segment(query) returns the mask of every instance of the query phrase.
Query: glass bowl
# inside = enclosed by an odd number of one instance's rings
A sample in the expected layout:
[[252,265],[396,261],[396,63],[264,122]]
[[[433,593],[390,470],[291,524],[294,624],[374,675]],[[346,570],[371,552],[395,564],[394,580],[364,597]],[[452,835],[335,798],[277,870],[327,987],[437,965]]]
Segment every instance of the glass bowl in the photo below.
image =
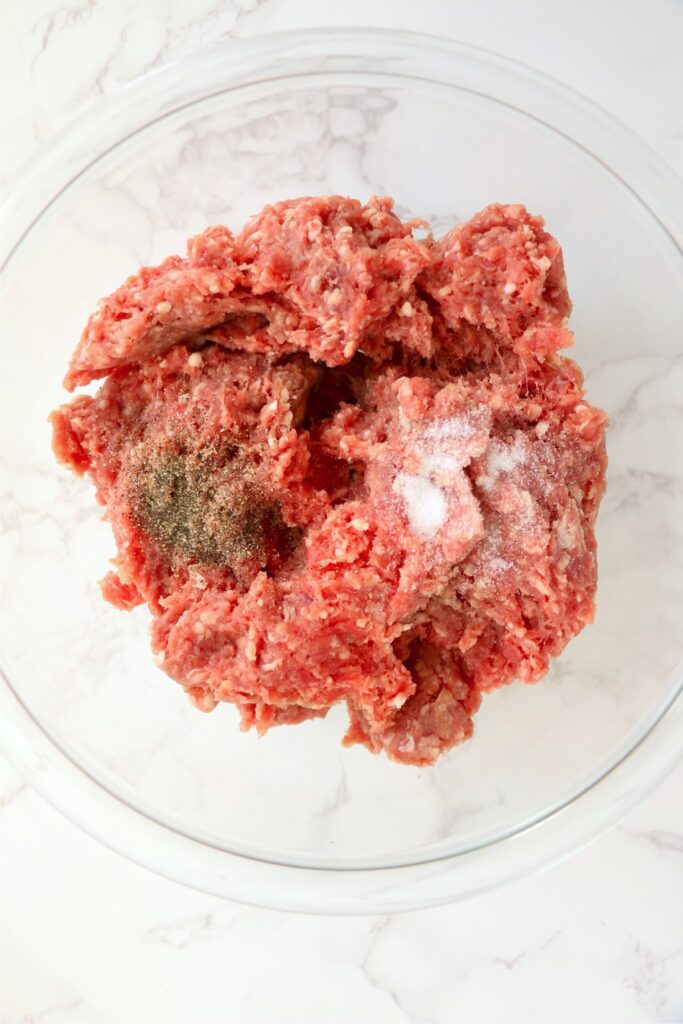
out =
[[[336,30],[285,34],[223,45],[145,77],[85,113],[29,166],[6,205],[2,382],[5,600],[1,735],[8,752],[41,792],[74,821],[111,847],[173,879],[238,900],[306,911],[379,912],[435,904],[483,889],[563,857],[610,824],[671,767],[681,749],[681,651],[683,647],[683,476],[680,409],[683,272],[679,194],[676,179],[641,142],[588,102],[546,77],[492,54],[441,39],[393,32]],[[54,464],[46,414],[66,397],[59,387],[68,357],[95,302],[137,267],[183,249],[185,239],[215,221],[238,227],[265,203],[286,197],[332,192],[367,198],[372,192],[394,195],[400,216],[427,216],[437,234],[492,201],[524,202],[563,243],[574,309],[575,356],[586,371],[588,396],[611,415],[609,483],[598,524],[600,568],[597,622],[571,643],[542,684],[532,687],[516,684],[485,698],[472,740],[429,769],[410,769],[341,745],[344,711],[266,736],[240,733],[232,706],[202,716],[153,664],[147,641],[147,612],[116,612],[101,599],[97,584],[114,552],[108,526],[102,522],[90,487]]]

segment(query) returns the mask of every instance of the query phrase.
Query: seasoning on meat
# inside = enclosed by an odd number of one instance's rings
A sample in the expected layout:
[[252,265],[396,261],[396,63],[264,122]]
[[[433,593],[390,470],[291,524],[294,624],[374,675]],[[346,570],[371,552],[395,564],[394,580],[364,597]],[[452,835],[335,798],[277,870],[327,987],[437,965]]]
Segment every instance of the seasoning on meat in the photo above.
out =
[[211,228],[189,243],[187,259],[173,257],[130,278],[90,319],[70,366],[68,388],[106,376],[95,396],[79,396],[52,414],[55,452],[73,471],[91,476],[118,544],[114,567],[101,584],[105,598],[124,610],[146,601],[152,614],[152,644],[157,662],[204,711],[225,700],[237,706],[245,729],[298,723],[345,701],[351,719],[345,743],[361,743],[406,764],[428,764],[469,736],[483,694],[516,678],[532,683],[593,616],[597,569],[594,523],[604,489],[606,416],[586,402],[580,369],[557,352],[572,341],[566,321],[570,310],[560,246],[522,206],[491,206],[438,241],[417,239],[384,198],[361,203],[335,196],[288,201],[264,208],[236,238],[224,227]]
[[238,447],[230,443],[217,450],[211,447],[195,452],[185,453],[143,450],[129,471],[132,513],[138,527],[171,558],[227,568],[253,561],[261,569],[273,568],[273,551],[289,555],[297,545],[300,531],[284,523],[277,503],[266,496],[255,483],[253,470],[240,456]]

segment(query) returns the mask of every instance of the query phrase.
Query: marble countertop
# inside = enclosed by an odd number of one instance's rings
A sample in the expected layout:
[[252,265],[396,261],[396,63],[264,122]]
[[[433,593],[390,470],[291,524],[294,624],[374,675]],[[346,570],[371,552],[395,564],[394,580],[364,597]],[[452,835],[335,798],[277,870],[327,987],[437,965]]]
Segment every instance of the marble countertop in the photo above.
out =
[[[100,1022],[357,1021],[683,1021],[683,870],[683,766],[608,834],[560,865],[489,894],[443,908],[404,915],[348,919],[287,914],[234,905],[164,880],[112,853],[65,820],[26,785],[8,763],[0,759],[0,1020],[7,1022]],[[591,97],[642,136],[679,171],[683,171],[683,117],[674,97],[683,93],[683,67],[679,55],[683,8],[676,0],[608,0],[562,4],[545,0],[424,0],[417,6],[401,0],[347,0],[342,9],[328,0],[140,0],[136,4],[109,0],[8,0],[3,6],[4,182],[11,182],[35,150],[93,97],[110,94],[132,78],[216,40],[296,27],[342,24],[388,26],[444,34],[509,55],[549,73]]]

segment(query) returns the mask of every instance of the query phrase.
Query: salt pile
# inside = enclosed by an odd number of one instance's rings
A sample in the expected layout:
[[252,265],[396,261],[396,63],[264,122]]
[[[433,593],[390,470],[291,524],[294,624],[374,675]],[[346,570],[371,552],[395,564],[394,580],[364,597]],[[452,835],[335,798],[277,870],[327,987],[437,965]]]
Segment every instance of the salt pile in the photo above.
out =
[[408,443],[418,457],[418,472],[399,472],[394,482],[393,490],[402,497],[410,529],[417,536],[425,540],[433,541],[445,523],[448,513],[448,496],[449,484],[455,474],[460,473],[471,459],[470,445],[477,432],[477,425],[471,414],[467,413],[434,423],[410,436]]

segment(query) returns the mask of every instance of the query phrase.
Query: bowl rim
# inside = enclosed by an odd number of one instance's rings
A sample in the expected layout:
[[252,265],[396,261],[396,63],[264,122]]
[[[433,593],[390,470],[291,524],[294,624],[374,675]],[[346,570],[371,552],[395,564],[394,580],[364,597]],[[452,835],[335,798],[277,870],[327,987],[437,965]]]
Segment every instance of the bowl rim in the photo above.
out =
[[[110,790],[67,754],[24,704],[3,670],[0,704],[4,709],[0,734],[11,759],[35,787],[65,816],[108,846],[163,875],[200,889],[245,902],[292,910],[344,913],[374,913],[432,905],[472,894],[559,860],[610,826],[672,769],[683,749],[676,725],[683,717],[681,664],[677,682],[633,746],[579,792],[508,833],[469,849],[405,864],[343,867],[285,862],[215,847],[154,818]],[[418,65],[427,53],[455,66],[467,61],[527,86],[540,103],[547,96],[567,115],[562,128],[542,122],[602,163],[644,206],[681,253],[683,236],[679,219],[681,188],[675,173],[644,142],[604,110],[564,84],[524,64],[482,48],[436,36],[397,30],[342,28],[279,31],[244,40],[228,39],[132,80],[116,93],[88,105],[41,149],[25,172],[17,175],[0,210],[5,225],[4,264],[6,268],[43,216],[95,163],[126,139],[117,137],[101,150],[100,145],[141,111],[153,104],[170,89],[170,105],[159,117],[176,112],[174,89],[182,91],[193,67],[225,75],[221,92],[255,83],[254,74],[272,70],[275,77],[283,77],[286,61],[337,61],[353,70],[354,62],[396,60],[395,49]],[[588,812],[568,838],[567,816],[576,817],[579,805]],[[239,70],[224,74],[224,55],[239,56]],[[609,165],[615,156],[629,166],[629,180]],[[570,126],[577,123],[587,131],[588,144],[573,137]],[[543,854],[533,847],[541,829],[545,834]],[[645,174],[645,194],[631,182]],[[407,75],[394,69],[377,73]],[[188,105],[208,95],[201,91]],[[606,152],[595,152],[596,139]],[[539,121],[544,118],[517,107]],[[75,160],[80,170],[70,174]],[[147,120],[134,130],[145,130]]]

